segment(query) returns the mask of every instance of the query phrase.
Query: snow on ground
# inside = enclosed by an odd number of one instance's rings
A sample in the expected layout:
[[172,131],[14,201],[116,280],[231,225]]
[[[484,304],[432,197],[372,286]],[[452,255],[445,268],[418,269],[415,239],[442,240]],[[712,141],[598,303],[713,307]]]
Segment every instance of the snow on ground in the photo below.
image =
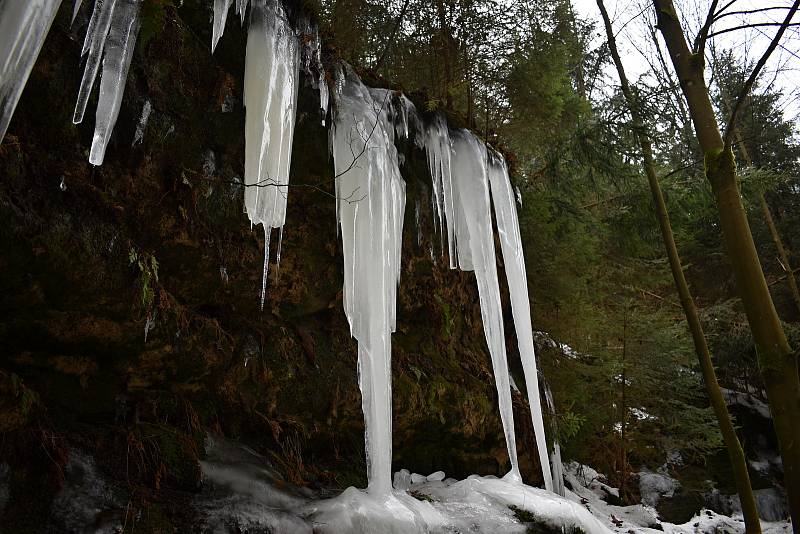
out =
[[[352,487],[330,499],[310,491],[287,486],[259,455],[248,449],[219,440],[209,441],[208,459],[202,463],[207,489],[195,505],[206,514],[208,527],[214,532],[259,531],[265,528],[272,532],[367,533],[525,533],[533,525],[541,531],[594,534],[667,532],[673,534],[744,534],[744,524],[740,515],[731,518],[705,509],[685,524],[679,525],[660,522],[655,508],[646,505],[616,506],[606,502],[618,498],[619,492],[604,481],[604,477],[592,468],[572,462],[564,466],[565,478],[572,491],[568,490],[566,498],[510,480],[473,475],[460,482],[439,471],[426,476],[404,470],[394,473],[394,491],[386,495],[374,495]],[[784,522],[761,522],[764,534],[791,534],[791,524]],[[657,492],[669,491],[669,481],[659,481]]]

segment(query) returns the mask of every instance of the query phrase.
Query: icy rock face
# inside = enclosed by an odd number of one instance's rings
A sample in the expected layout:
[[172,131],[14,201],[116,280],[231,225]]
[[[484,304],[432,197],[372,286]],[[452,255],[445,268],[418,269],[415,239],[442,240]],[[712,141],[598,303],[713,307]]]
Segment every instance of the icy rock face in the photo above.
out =
[[270,233],[273,228],[283,228],[285,220],[298,88],[299,48],[296,36],[290,26],[280,3],[275,0],[253,0],[251,10],[245,65],[244,102],[246,110],[245,131],[245,208],[252,225],[263,225],[265,236],[264,265],[261,301],[263,307],[268,266]]
[[318,90],[320,105],[320,111],[323,118],[321,122],[324,127],[326,123],[325,120],[329,106],[330,94],[326,79],[325,71],[322,61],[322,42],[319,36],[318,28],[310,22],[309,18],[305,17],[299,22],[302,46],[302,67],[303,71],[311,81],[312,86]]
[[358,370],[365,424],[365,436],[369,491],[380,494],[391,491],[391,334],[395,331],[397,286],[399,281],[402,231],[405,202],[405,183],[400,175],[397,152],[394,146],[394,131],[387,112],[392,96],[388,90],[367,89],[354,73],[348,71],[337,105],[337,110],[331,139],[336,177],[337,215],[341,232],[344,261],[344,279],[343,304],[352,335],[358,342]]
[[82,55],[88,55],[78,94],[73,120],[76,124],[82,122],[85,112],[101,63],[102,69],[95,128],[89,160],[93,165],[101,165],[104,159],[105,151],[118,116],[119,111],[140,25],[139,15],[141,0],[96,0],[83,46]]
[[0,3],[0,142],[4,137],[8,126],[22,92],[47,34],[62,0],[8,0]]

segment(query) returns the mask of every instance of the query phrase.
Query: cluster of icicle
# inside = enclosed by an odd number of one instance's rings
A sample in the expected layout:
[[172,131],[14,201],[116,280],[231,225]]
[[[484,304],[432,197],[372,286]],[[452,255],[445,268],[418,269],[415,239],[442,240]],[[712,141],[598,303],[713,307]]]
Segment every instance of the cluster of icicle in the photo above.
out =
[[[86,59],[73,118],[75,124],[82,122],[91,93],[102,63],[102,70],[94,133],[89,160],[94,165],[102,164],[106,148],[118,116],[128,71],[131,62],[140,25],[139,13],[142,0],[95,0],[81,53]],[[62,0],[17,0],[0,3],[0,114],[0,139],[3,138],[25,84]],[[73,11],[73,21],[81,5],[81,0],[76,0]]]
[[405,190],[394,142],[395,135],[410,137],[426,149],[433,182],[433,208],[437,225],[447,241],[451,268],[475,272],[485,333],[493,365],[501,415],[511,466],[507,479],[520,480],[515,440],[511,393],[491,213],[493,204],[511,298],[512,309],[546,489],[554,489],[545,440],[535,359],[525,267],[513,192],[504,159],[467,130],[450,130],[441,114],[425,127],[408,99],[401,96],[396,102],[388,90],[367,89],[349,69],[340,76],[332,140],[337,186],[338,221],[341,226],[345,268],[344,303],[352,334],[359,341],[359,377],[366,423],[366,442],[370,487],[382,492],[391,486],[391,334],[394,330]]
[[[391,492],[391,337],[396,321],[396,297],[400,274],[405,188],[394,137],[409,138],[426,151],[433,182],[432,206],[436,225],[446,246],[451,267],[475,272],[486,339],[490,352],[511,468],[507,480],[521,481],[516,451],[511,395],[491,214],[494,208],[537,445],[546,489],[553,491],[553,478],[549,469],[537,375],[526,276],[515,201],[504,159],[467,130],[451,130],[441,114],[425,126],[409,100],[388,90],[367,88],[347,66],[336,73],[335,115],[330,137],[336,175],[337,223],[342,233],[344,261],[344,306],[353,336],[358,340],[358,369],[365,423],[369,489],[375,493]],[[301,67],[319,91],[321,115],[327,116],[329,94],[320,56],[318,31],[306,20],[299,22],[301,38],[291,27],[279,0],[234,0],[241,23],[250,9],[244,83],[245,127],[245,206],[251,224],[262,224],[266,236],[261,302],[263,308],[272,229],[279,229],[278,264],[282,231],[285,221],[292,147]],[[86,59],[73,121],[80,123],[102,62],[102,74],[90,163],[100,165],[117,116],[139,28],[140,0],[95,0],[82,52]],[[4,133],[23,88],[61,0],[3,1],[0,8],[0,139]],[[222,35],[233,0],[214,0],[212,52]],[[76,0],[73,19],[81,4]]]

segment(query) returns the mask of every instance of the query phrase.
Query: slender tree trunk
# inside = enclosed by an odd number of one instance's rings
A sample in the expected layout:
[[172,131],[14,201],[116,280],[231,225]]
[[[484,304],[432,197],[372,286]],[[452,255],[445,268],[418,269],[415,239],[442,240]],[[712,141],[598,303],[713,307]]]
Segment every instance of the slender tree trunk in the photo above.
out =
[[800,311],[800,294],[794,272],[789,261],[789,256],[785,248],[775,225],[770,208],[762,191],[758,193],[759,202],[767,225],[778,252],[782,268],[786,275],[788,284],[797,309]]
[[639,105],[626,77],[623,65],[617,49],[611,22],[602,0],[597,0],[606,30],[609,48],[620,79],[621,87],[631,113],[636,137],[640,145],[644,161],[644,168],[648,181],[674,281],[689,328],[702,372],[708,396],[719,425],[732,467],[736,486],[740,499],[747,532],[751,534],[760,534],[761,530],[759,518],[750,480],[744,453],[733,426],[725,401],[718,383],[710,353],[694,301],[690,293],[674,238],[663,194],[657,179],[650,138],[645,129],[639,110]]
[[705,157],[706,176],[711,184],[719,211],[721,226],[729,258],[756,346],[758,360],[770,405],[784,468],[785,484],[795,532],[800,532],[800,458],[800,385],[797,356],[790,347],[774,306],[758,257],[739,191],[737,171],[731,145],[723,143],[704,78],[704,62],[702,54],[693,54],[689,49],[672,0],[654,0],[659,29],[662,33],[688,105],[697,138]]

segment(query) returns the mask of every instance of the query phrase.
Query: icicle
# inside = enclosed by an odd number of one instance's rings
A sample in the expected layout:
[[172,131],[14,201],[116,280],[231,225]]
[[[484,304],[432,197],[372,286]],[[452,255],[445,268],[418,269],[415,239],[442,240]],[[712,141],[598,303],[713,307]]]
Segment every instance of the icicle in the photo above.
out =
[[432,177],[433,189],[432,202],[435,208],[434,213],[434,222],[438,222],[440,234],[442,238],[442,249],[444,249],[445,233],[445,223],[446,221],[447,238],[450,268],[457,268],[457,254],[455,232],[455,209],[453,187],[451,172],[451,142],[448,127],[444,115],[438,113],[424,134],[424,143],[428,157],[428,164]]
[[474,270],[477,281],[483,326],[492,362],[498,396],[498,402],[512,470],[506,475],[509,480],[521,481],[518,465],[513,418],[512,403],[501,305],[490,208],[489,188],[486,164],[486,147],[476,137],[466,130],[453,131],[452,172],[452,190],[454,194],[455,220],[455,235],[457,243],[458,263],[462,271]]
[[0,2],[0,141],[3,139],[17,104],[43,43],[57,12],[61,0],[18,0]]
[[263,311],[265,299],[267,278],[268,274],[269,258],[269,251],[271,232],[271,228],[265,225],[263,227],[265,240],[264,251],[264,261],[262,275],[262,285],[260,303],[260,309]]
[[276,283],[279,279],[281,255],[282,239],[284,227],[282,225],[279,229],[279,238],[277,250],[276,261],[276,276],[275,274]]
[[[247,7],[251,0],[237,0],[236,7],[237,12],[240,16],[241,20],[241,24],[243,25],[246,14]],[[263,0],[255,0],[256,3]]]
[[136,128],[134,138],[131,145],[132,147],[138,145],[143,141],[145,130],[146,130],[150,114],[152,110],[152,105],[150,101],[146,100],[143,106],[141,115],[138,123]]
[[72,13],[70,25],[74,24],[74,22],[80,9],[82,2],[82,0],[75,0]]
[[553,491],[553,480],[548,466],[547,452],[533,339],[526,271],[515,203],[515,199],[504,160],[500,155],[493,154],[488,169],[491,192],[503,256],[519,350],[523,368],[539,456],[546,490]]
[[233,1],[234,0],[214,0],[214,13],[212,39],[212,55],[219,41],[224,32],[228,13]]
[[245,208],[252,225],[262,224],[266,229],[281,228],[285,222],[286,209],[298,87],[299,48],[296,36],[290,27],[280,4],[271,0],[254,0],[250,8],[251,13],[245,64],[244,102],[246,110],[245,131]]
[[95,130],[89,160],[92,165],[102,165],[106,148],[117,119],[135,46],[140,24],[139,15],[141,0],[117,0],[106,44],[96,117]]
[[397,153],[393,145],[394,126],[388,122],[385,106],[390,103],[391,93],[385,90],[368,90],[354,73],[348,72],[337,102],[338,112],[335,119],[333,133],[333,153],[337,184],[338,219],[341,226],[344,258],[344,308],[353,335],[358,341],[358,369],[365,423],[365,438],[369,488],[370,493],[385,495],[391,493],[391,335],[396,325],[396,295],[400,272],[403,217],[405,206],[405,184],[399,172]]
[[422,243],[422,232],[420,222],[420,201],[418,197],[415,201],[415,218],[416,238],[416,242],[418,247],[420,247]]
[[[550,457],[550,462],[553,478],[553,491],[563,497],[565,496],[564,475],[559,442],[553,437],[553,448]],[[543,380],[543,387],[548,410],[551,416],[555,418],[556,413],[551,390],[547,381]]]
[[78,124],[82,122],[88,102],[100,65],[107,37],[111,27],[113,13],[117,0],[96,0],[84,43],[82,55],[88,54],[87,59],[79,89],[79,92],[73,117],[73,123]]

